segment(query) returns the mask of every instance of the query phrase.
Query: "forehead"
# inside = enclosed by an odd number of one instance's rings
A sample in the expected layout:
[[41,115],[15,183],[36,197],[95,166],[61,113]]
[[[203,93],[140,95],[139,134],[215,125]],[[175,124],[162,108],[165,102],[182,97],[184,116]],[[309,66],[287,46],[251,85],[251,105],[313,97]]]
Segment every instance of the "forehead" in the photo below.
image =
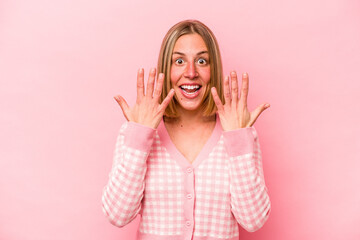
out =
[[203,39],[199,34],[195,33],[191,34],[187,34],[180,37],[177,40],[174,47],[173,52],[177,51],[178,52],[190,53],[195,52],[206,51],[208,50],[205,43]]

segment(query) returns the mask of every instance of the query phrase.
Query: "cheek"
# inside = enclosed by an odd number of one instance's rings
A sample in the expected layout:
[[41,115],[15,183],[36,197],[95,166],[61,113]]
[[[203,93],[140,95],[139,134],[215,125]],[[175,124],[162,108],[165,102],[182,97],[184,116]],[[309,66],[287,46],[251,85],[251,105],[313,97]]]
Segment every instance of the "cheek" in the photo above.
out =
[[204,82],[208,83],[210,80],[211,76],[210,67],[208,68],[202,69],[202,72],[201,73],[203,77]]
[[176,70],[176,69],[172,67],[170,73],[170,80],[173,85],[176,84],[177,81],[179,77],[179,75],[182,75],[178,73],[180,72]]

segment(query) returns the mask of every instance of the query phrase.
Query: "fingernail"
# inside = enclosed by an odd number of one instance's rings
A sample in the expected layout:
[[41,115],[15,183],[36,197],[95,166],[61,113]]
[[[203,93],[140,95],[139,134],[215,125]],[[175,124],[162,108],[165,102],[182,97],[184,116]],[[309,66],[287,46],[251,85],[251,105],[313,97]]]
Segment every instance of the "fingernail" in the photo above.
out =
[[235,70],[234,72],[233,70],[231,73],[232,76],[235,76],[236,74]]
[[268,104],[265,105],[266,109],[267,108],[271,106]]
[[143,69],[141,67],[139,70],[139,73],[142,73],[143,71]]
[[155,68],[152,68],[151,71],[151,73],[154,73],[155,72]]
[[246,73],[247,72],[243,73],[243,77],[245,78],[249,75]]

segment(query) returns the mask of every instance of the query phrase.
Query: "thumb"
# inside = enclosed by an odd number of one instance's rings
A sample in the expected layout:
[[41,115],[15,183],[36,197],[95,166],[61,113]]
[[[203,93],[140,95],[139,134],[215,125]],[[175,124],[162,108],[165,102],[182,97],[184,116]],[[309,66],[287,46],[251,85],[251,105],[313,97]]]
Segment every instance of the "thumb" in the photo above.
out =
[[213,99],[219,113],[223,113],[224,111],[224,107],[219,96],[218,95],[217,91],[215,87],[212,87],[211,89],[211,93],[213,97]]
[[270,104],[266,103],[264,104],[262,104],[257,107],[252,113],[251,115],[252,115],[253,120],[251,125],[253,125],[257,119],[263,111],[270,107]]
[[119,95],[115,96],[114,98],[117,102],[121,108],[124,116],[129,122],[129,110],[130,110],[129,106],[123,97]]
[[175,93],[175,90],[173,89],[171,89],[168,94],[160,105],[159,104],[158,110],[163,113],[164,113],[166,108],[169,104]]

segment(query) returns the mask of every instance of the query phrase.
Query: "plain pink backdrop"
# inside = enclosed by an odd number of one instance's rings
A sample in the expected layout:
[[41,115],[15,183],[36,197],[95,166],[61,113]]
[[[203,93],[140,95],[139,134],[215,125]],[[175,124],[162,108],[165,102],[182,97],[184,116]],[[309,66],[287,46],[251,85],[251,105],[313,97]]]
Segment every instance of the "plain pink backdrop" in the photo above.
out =
[[56,1],[34,0],[1,0],[0,5],[0,197],[0,240],[101,240],[134,240],[140,216],[124,228],[116,228],[107,221],[101,210],[101,195],[110,171],[117,133],[124,118],[113,96],[121,93],[132,106],[136,96],[136,70],[143,66],[146,75],[151,67],[156,66],[161,40],[168,29],[178,21],[191,18],[200,20],[212,29],[219,41],[226,74],[231,70],[250,73],[249,105],[251,110],[263,102],[269,102],[272,106],[264,112],[255,124],[262,148],[265,176],[272,204],[271,216],[262,229],[254,233],[240,232],[240,239],[268,240],[339,239],[360,240],[360,153],[360,107],[360,2],[355,0],[251,1],[166,1],[105,1],[71,0]]

